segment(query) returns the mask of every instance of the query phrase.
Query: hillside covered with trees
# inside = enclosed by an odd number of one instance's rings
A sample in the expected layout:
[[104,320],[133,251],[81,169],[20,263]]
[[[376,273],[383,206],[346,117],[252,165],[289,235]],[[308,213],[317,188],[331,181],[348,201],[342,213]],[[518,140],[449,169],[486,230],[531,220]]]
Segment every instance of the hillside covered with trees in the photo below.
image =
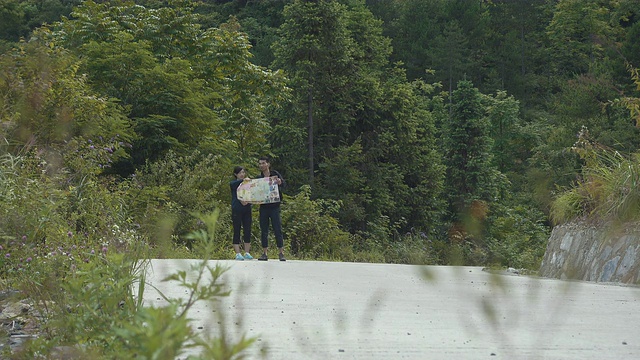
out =
[[[190,213],[222,208],[224,223],[229,198],[227,183],[232,165],[245,165],[255,174],[259,155],[272,155],[274,165],[288,180],[285,227],[294,255],[304,258],[402,262],[450,263],[453,255],[462,263],[536,268],[550,227],[550,206],[557,193],[578,181],[584,161],[572,148],[584,128],[595,143],[628,155],[638,148],[636,120],[624,100],[638,95],[630,70],[640,65],[638,1],[389,1],[241,1],[35,2],[11,0],[0,10],[2,119],[4,171],[16,181],[39,175],[29,186],[44,186],[57,197],[43,208],[31,198],[31,211],[11,203],[43,194],[21,185],[19,198],[3,197],[3,235],[9,238],[25,235],[36,243],[52,237],[52,217],[38,216],[44,211],[60,216],[58,227],[89,235],[114,225],[129,229],[153,245],[157,220],[172,217],[172,246],[194,248],[184,235],[198,226]],[[228,235],[227,225],[220,227],[221,239]]]
[[[458,264],[538,269],[552,225],[579,216],[637,216],[640,200],[637,187],[640,110],[640,2],[636,0],[274,0],[155,1],[3,0],[0,5],[0,268],[4,287],[19,287],[45,304],[60,281],[87,296],[107,296],[113,288],[102,288],[103,293],[87,294],[83,285],[105,275],[104,269],[129,276],[140,257],[232,258],[229,182],[235,165],[246,166],[250,176],[258,174],[257,157],[268,155],[287,181],[282,217],[287,251],[295,259],[424,264]],[[87,342],[86,323],[76,322],[49,337],[72,343]],[[108,332],[112,326],[106,323],[94,330]],[[109,344],[106,334],[95,341]]]

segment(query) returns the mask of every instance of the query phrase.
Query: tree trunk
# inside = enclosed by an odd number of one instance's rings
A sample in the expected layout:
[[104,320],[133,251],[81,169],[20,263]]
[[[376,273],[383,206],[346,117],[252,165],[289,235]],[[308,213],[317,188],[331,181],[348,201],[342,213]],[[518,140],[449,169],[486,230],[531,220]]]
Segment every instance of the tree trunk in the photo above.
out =
[[313,188],[314,176],[314,157],[313,134],[313,126],[312,103],[312,92],[310,88],[308,91],[308,141],[309,165],[309,183]]

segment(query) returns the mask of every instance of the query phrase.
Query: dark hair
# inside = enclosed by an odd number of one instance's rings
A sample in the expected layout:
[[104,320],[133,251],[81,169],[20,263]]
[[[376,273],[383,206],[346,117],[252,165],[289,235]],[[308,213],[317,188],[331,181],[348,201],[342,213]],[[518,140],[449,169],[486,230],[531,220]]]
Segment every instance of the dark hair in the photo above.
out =
[[270,161],[269,157],[265,156],[261,156],[258,160],[260,161],[263,160],[269,163],[270,163]]
[[244,170],[244,167],[240,166],[236,166],[233,171],[234,175],[236,175],[243,170]]

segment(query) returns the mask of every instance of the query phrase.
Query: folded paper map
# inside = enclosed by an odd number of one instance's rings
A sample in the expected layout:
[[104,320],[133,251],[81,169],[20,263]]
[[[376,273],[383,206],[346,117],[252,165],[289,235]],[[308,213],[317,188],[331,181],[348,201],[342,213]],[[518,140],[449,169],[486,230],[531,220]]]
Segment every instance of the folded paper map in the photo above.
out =
[[279,190],[277,183],[270,178],[260,178],[245,180],[240,184],[237,190],[237,196],[240,201],[256,204],[264,204],[280,202]]

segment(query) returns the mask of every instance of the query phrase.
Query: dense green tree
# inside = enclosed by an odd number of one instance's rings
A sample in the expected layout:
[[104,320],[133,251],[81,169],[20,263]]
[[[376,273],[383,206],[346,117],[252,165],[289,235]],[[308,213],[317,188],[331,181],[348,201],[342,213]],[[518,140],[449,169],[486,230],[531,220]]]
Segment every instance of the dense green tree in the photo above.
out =
[[[505,91],[500,91],[494,96],[485,96],[485,106],[490,125],[490,135],[493,139],[492,154],[493,161],[499,171],[503,173],[512,172],[516,172],[523,169],[517,164],[522,164],[527,158],[527,145],[531,145],[523,141],[522,137],[525,136],[520,119],[519,102],[512,96],[507,96]],[[521,157],[515,156],[517,153]]]
[[486,48],[487,75],[480,87],[485,93],[500,90],[504,90],[513,95],[519,100],[523,107],[527,104],[536,105],[540,103],[540,99],[532,100],[532,94],[537,90],[535,85],[542,81],[540,72],[547,66],[547,61],[543,47],[545,39],[544,34],[545,27],[548,22],[547,16],[548,12],[543,11],[546,0],[495,0],[488,4],[489,20]]
[[548,236],[544,213],[539,210],[531,199],[531,185],[523,175],[526,171],[524,164],[530,157],[529,149],[541,142],[537,129],[524,125],[519,117],[519,102],[500,91],[494,96],[481,94],[469,81],[461,81],[454,92],[448,119],[444,120],[442,139],[445,162],[447,168],[446,195],[449,202],[447,218],[449,225],[447,236],[453,251],[460,258],[451,260],[469,264],[484,264],[491,263],[502,266],[535,267],[544,253],[544,244]]
[[[369,178],[368,185],[375,203],[379,201],[378,206],[381,210],[381,215],[389,218],[392,231],[419,231],[431,234],[440,226],[444,205],[442,197],[444,176],[441,154],[437,151],[435,121],[432,109],[441,105],[441,100],[435,93],[438,87],[417,80],[408,84],[404,71],[397,70],[386,73],[387,79],[381,84],[382,94],[379,122],[367,130],[363,136],[367,141],[366,173]],[[370,221],[377,216],[370,216],[377,207],[372,207],[368,212]]]
[[24,147],[35,146],[39,148],[61,149],[66,143],[77,137],[92,139],[99,146],[98,137],[109,139],[118,137],[120,142],[131,142],[133,137],[129,121],[124,115],[123,109],[114,102],[95,93],[88,84],[86,78],[79,72],[81,61],[64,49],[53,48],[39,41],[33,41],[28,43],[22,43],[14,50],[0,56],[0,118],[5,141],[18,150]]
[[432,51],[432,65],[438,74],[437,78],[442,79],[444,84],[446,84],[449,95],[453,91],[455,83],[467,75],[467,71],[471,68],[472,64],[468,60],[471,56],[471,52],[468,46],[468,41],[461,28],[458,22],[454,21],[445,24],[443,31],[434,40],[435,45]]
[[[331,155],[330,148],[355,141],[359,137],[358,120],[370,115],[372,107],[377,105],[371,100],[376,97],[377,81],[390,53],[389,40],[381,36],[380,22],[359,2],[355,2],[350,8],[335,1],[323,1],[313,2],[295,1],[285,9],[286,20],[281,29],[281,38],[274,46],[276,57],[275,66],[288,72],[292,78],[292,86],[296,88],[296,98],[293,118],[305,120],[308,133],[308,170],[313,171],[320,156]],[[313,154],[314,146],[328,153]]]
[[450,117],[444,121],[442,140],[444,155],[444,162],[447,168],[446,175],[447,192],[449,199],[449,208],[452,220],[456,221],[476,203],[490,203],[497,199],[498,181],[496,168],[493,164],[492,152],[493,141],[490,135],[490,123],[483,103],[482,94],[474,87],[470,81],[460,81],[457,88],[452,94]]
[[[519,102],[513,96],[509,96],[503,91],[499,91],[494,95],[484,95],[482,103],[489,121],[489,133],[493,141],[491,149],[492,163],[500,173],[505,175],[510,185],[509,187],[500,187],[499,199],[507,209],[526,204],[533,205],[531,197],[538,185],[535,181],[539,181],[530,172],[530,161],[535,149],[543,143],[544,127],[536,123],[530,124],[522,120]],[[537,221],[534,216],[532,221]]]
[[297,0],[285,8],[284,15],[286,20],[281,29],[281,39],[273,46],[276,57],[274,65],[287,71],[293,79],[292,85],[296,90],[294,117],[298,119],[305,119],[308,134],[307,147],[309,182],[313,182],[316,161],[315,147],[327,149],[340,143],[341,138],[346,135],[353,120],[352,111],[349,107],[349,76],[355,64],[350,52],[354,45],[347,27],[345,15],[346,8],[336,1],[321,0],[317,1],[303,1]]
[[198,3],[195,8],[196,12],[201,15],[200,22],[207,27],[216,27],[232,18],[236,18],[241,26],[242,31],[246,33],[251,44],[251,52],[254,56],[252,60],[255,64],[267,67],[273,62],[274,58],[273,52],[271,47],[278,37],[277,33],[280,26],[283,22],[283,8],[292,0],[247,1],[239,1],[222,1],[219,3],[206,2]]
[[2,0],[0,3],[0,44],[4,41],[12,42],[16,42],[21,38],[28,38],[32,30],[45,24],[50,24],[61,19],[62,17],[67,16],[71,13],[73,6],[79,5],[82,0],[49,0],[45,1],[27,0]]
[[488,30],[488,14],[485,2],[480,1],[458,0],[451,1],[447,0],[427,1],[410,0],[397,2],[398,18],[393,24],[392,33],[395,34],[393,43],[394,53],[393,59],[401,61],[406,64],[409,79],[425,78],[427,70],[435,70],[435,80],[442,82],[447,89],[452,89],[457,82],[465,77],[481,83],[485,76],[484,59],[486,51],[485,46]]
[[387,65],[390,54],[389,40],[382,36],[382,26],[363,5],[362,1],[350,1],[342,5],[336,1],[322,1],[312,2],[296,1],[285,9],[286,20],[281,30],[281,39],[275,46],[276,61],[274,65],[282,67],[291,74],[293,91],[296,99],[290,108],[280,114],[277,128],[282,134],[274,133],[274,140],[283,139],[287,142],[273,142],[281,155],[301,161],[299,150],[304,140],[298,130],[306,125],[313,130],[307,140],[314,164],[306,168],[317,171],[314,189],[315,196],[338,200],[343,206],[336,216],[352,232],[379,239],[387,239],[392,233],[405,231],[410,228],[429,229],[436,223],[442,175],[439,157],[435,151],[433,121],[428,111],[429,100],[434,88],[420,82],[409,84],[404,71]]
[[20,37],[25,35],[26,26],[24,26],[24,9],[20,6],[20,2],[16,0],[2,0],[0,3],[0,40],[16,42],[20,39]]
[[392,38],[393,52],[393,61],[403,61],[407,69],[407,74],[410,79],[424,77],[426,70],[434,68],[430,61],[430,44],[441,32],[441,23],[444,19],[443,9],[444,1],[429,1],[409,0],[407,1],[393,1],[394,7],[397,12],[397,19],[388,25],[388,32]]
[[219,28],[201,29],[189,2],[176,2],[173,7],[149,8],[127,2],[104,4],[87,1],[73,11],[72,17],[54,25],[54,39],[82,56],[91,83],[101,92],[120,101],[128,111],[140,138],[134,146],[135,166],[162,155],[165,151],[198,148],[208,152],[226,152],[233,148],[230,156],[240,159],[263,154],[267,146],[265,134],[268,127],[264,114],[265,108],[283,101],[286,92],[281,75],[256,66],[250,62],[249,44],[245,34],[239,31],[237,23],[232,22]]
[[587,72],[591,66],[605,54],[608,44],[613,38],[618,29],[615,25],[610,22],[612,2],[596,0],[563,0],[558,2],[554,9],[553,18],[547,28],[550,43],[549,54],[553,71],[558,74],[563,75],[579,74]]
[[636,21],[633,25],[629,27],[626,37],[621,50],[623,54],[629,63],[636,67],[640,67],[640,45],[637,39],[640,38],[640,21]]

